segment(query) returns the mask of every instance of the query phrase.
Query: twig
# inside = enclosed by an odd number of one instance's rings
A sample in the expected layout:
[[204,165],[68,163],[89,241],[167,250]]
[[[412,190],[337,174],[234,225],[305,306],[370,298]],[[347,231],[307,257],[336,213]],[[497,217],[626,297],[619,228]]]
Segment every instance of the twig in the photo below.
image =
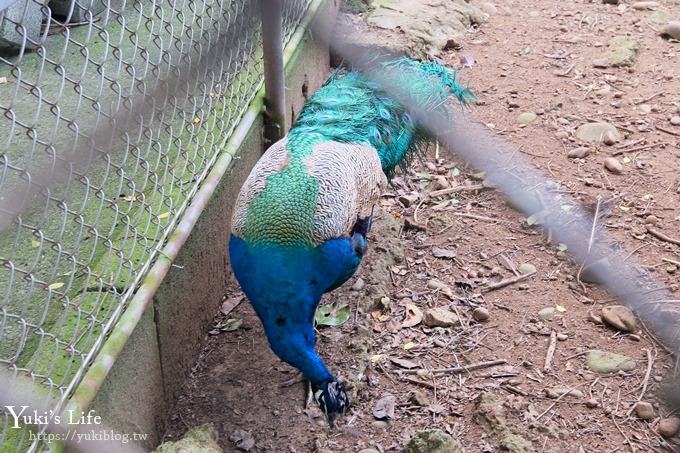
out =
[[557,342],[557,338],[555,330],[552,330],[550,336],[550,341],[548,349],[546,355],[543,369],[546,373],[550,370],[552,362],[556,348]]
[[429,382],[420,380],[418,379],[407,376],[402,376],[401,379],[410,383],[421,386],[431,389],[434,389],[434,385]]
[[660,96],[664,94],[664,91],[659,91],[661,92],[658,92],[641,100],[634,102],[635,105],[638,105],[647,102],[656,97]]
[[620,433],[623,437],[625,441],[630,447],[632,452],[636,453],[636,451],[635,447],[630,440],[622,430],[618,424],[615,419],[614,414],[613,415],[612,413],[611,418],[615,426]]
[[668,258],[664,258],[660,259],[664,262],[665,262],[676,265],[676,266],[680,266],[680,262],[678,261],[673,260]]
[[658,126],[655,126],[657,130],[661,131],[674,136],[680,136],[680,133],[668,129],[662,128],[663,127],[656,125]]
[[647,226],[647,231],[653,236],[663,241],[671,243],[676,245],[680,245],[680,240],[672,238],[664,234],[650,226]]
[[468,218],[485,221],[496,223],[500,221],[499,219],[496,219],[488,217],[471,214],[463,213],[454,213],[455,216]]
[[507,361],[503,359],[490,360],[492,361],[483,362],[461,367],[444,368],[429,370],[420,369],[404,370],[400,370],[400,374],[416,374],[425,371],[429,374],[441,373],[452,374],[460,374],[465,372],[472,371],[479,369],[491,367],[507,363]]
[[537,271],[533,271],[526,274],[519,275],[514,277],[507,278],[495,283],[489,284],[481,289],[484,291],[491,291],[502,288],[509,285],[516,283],[525,279],[535,274]]
[[536,421],[543,417],[546,414],[560,401],[567,395],[571,393],[574,390],[581,386],[582,384],[578,385],[568,389],[559,395],[558,397],[546,410],[536,417]]
[[627,149],[620,149],[612,153],[612,156],[617,156],[625,153],[639,151],[651,148],[659,145],[660,144],[654,143],[651,144],[649,144],[631,148]]
[[430,192],[429,195],[431,198],[435,198],[455,193],[467,191],[473,191],[482,190],[486,188],[486,187],[480,184],[481,185],[464,186],[460,186],[443,189]]
[[[646,392],[652,370],[654,359],[649,349],[643,349],[646,353],[647,357],[647,367],[645,375],[643,381],[642,385],[642,389],[639,396],[637,400],[638,402],[642,400]],[[627,413],[627,416],[631,414],[635,407],[635,405],[631,405],[631,407]]]

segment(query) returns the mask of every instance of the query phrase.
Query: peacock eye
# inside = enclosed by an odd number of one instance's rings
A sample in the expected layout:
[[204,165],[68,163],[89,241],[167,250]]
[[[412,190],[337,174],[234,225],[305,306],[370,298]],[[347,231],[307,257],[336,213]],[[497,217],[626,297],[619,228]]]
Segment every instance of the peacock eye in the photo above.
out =
[[380,116],[384,119],[389,120],[391,117],[390,113],[386,110],[386,109],[383,108],[379,109],[379,111]]
[[402,116],[402,119],[406,124],[411,125],[412,125],[412,121],[411,117],[408,113],[404,113]]
[[382,142],[382,137],[380,133],[381,132],[376,129],[375,128],[373,136],[376,143],[378,143]]

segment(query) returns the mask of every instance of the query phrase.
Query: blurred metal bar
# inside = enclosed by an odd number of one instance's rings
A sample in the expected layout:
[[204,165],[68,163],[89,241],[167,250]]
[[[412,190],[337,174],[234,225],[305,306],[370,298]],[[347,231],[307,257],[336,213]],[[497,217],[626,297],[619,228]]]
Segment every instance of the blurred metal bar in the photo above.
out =
[[282,0],[260,0],[261,12],[265,91],[265,112],[266,116],[265,137],[268,145],[281,139],[285,135],[286,125],[285,79],[283,49],[284,39],[282,21]]

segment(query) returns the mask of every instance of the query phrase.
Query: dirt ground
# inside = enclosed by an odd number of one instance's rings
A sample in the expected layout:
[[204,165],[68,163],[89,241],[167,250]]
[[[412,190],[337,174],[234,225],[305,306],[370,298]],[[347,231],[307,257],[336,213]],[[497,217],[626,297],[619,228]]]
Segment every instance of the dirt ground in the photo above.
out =
[[[600,323],[601,309],[618,302],[594,285],[577,283],[578,266],[492,190],[472,190],[480,185],[479,176],[446,151],[432,146],[424,162],[415,164],[412,174],[395,178],[394,187],[384,195],[363,265],[352,280],[324,300],[350,304],[353,317],[341,327],[319,329],[318,348],[331,370],[348,383],[353,407],[332,431],[316,407],[305,408],[305,384],[280,385],[297,374],[270,352],[259,321],[245,300],[227,315],[217,314],[216,323],[231,319],[243,321],[237,329],[207,336],[205,347],[173,416],[165,440],[176,439],[189,428],[211,421],[217,428],[224,451],[239,451],[230,437],[237,428],[250,432],[256,444],[250,451],[291,452],[354,452],[369,448],[381,451],[400,451],[417,431],[438,428],[452,435],[468,451],[534,451],[571,452],[680,451],[678,439],[666,441],[658,433],[659,419],[673,414],[661,399],[661,380],[674,371],[670,355],[639,325],[628,334]],[[472,112],[519,149],[515,159],[526,159],[587,205],[598,196],[620,196],[604,222],[607,233],[658,280],[678,292],[680,246],[646,233],[646,221],[670,239],[680,240],[680,127],[669,122],[680,106],[680,44],[659,38],[653,12],[592,1],[499,1],[486,23],[468,33],[457,50],[446,51],[441,57],[454,68],[468,62],[460,75],[479,98]],[[603,57],[610,37],[626,34],[641,43],[637,61],[630,67],[595,68],[592,61]],[[585,352],[595,349],[622,354],[636,361],[635,370],[602,375],[587,369]],[[593,120],[611,122],[624,137],[612,146],[587,144],[574,137],[577,127]],[[413,318],[435,306],[458,319],[452,327],[429,327]],[[516,276],[514,269],[523,265],[537,273],[500,289],[489,289],[488,284]],[[394,414],[387,422],[373,415],[379,399],[395,396]],[[462,373],[452,370],[427,374],[416,370],[447,369],[496,360],[505,362]],[[653,404],[651,420],[642,421],[631,408],[640,399]],[[615,154],[622,166],[621,175],[604,169],[603,160]],[[568,159],[567,152],[586,145],[591,153],[583,159]],[[661,1],[663,10],[680,19],[680,4]],[[517,123],[523,111],[538,115],[528,126]],[[449,186],[466,188],[440,197],[428,195]],[[224,299],[232,303],[242,299],[237,285]]]

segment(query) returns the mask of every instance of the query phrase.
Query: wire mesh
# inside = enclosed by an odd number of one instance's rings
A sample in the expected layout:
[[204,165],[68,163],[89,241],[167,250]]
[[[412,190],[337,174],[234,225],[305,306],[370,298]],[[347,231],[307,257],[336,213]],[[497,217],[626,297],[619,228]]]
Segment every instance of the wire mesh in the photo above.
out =
[[[0,14],[0,203],[11,193],[22,196],[0,206],[0,216],[14,219],[0,230],[0,365],[39,384],[46,402],[64,401],[78,376],[87,368],[91,351],[117,319],[214,162],[226,137],[230,135],[263,82],[258,1],[242,0],[160,0],[156,1],[84,0],[19,0]],[[0,418],[0,444],[2,451],[23,451],[36,442],[27,429],[12,429],[13,420],[5,410]],[[312,0],[295,0],[284,3],[284,37],[289,40]],[[14,210],[16,203],[29,208]]]

